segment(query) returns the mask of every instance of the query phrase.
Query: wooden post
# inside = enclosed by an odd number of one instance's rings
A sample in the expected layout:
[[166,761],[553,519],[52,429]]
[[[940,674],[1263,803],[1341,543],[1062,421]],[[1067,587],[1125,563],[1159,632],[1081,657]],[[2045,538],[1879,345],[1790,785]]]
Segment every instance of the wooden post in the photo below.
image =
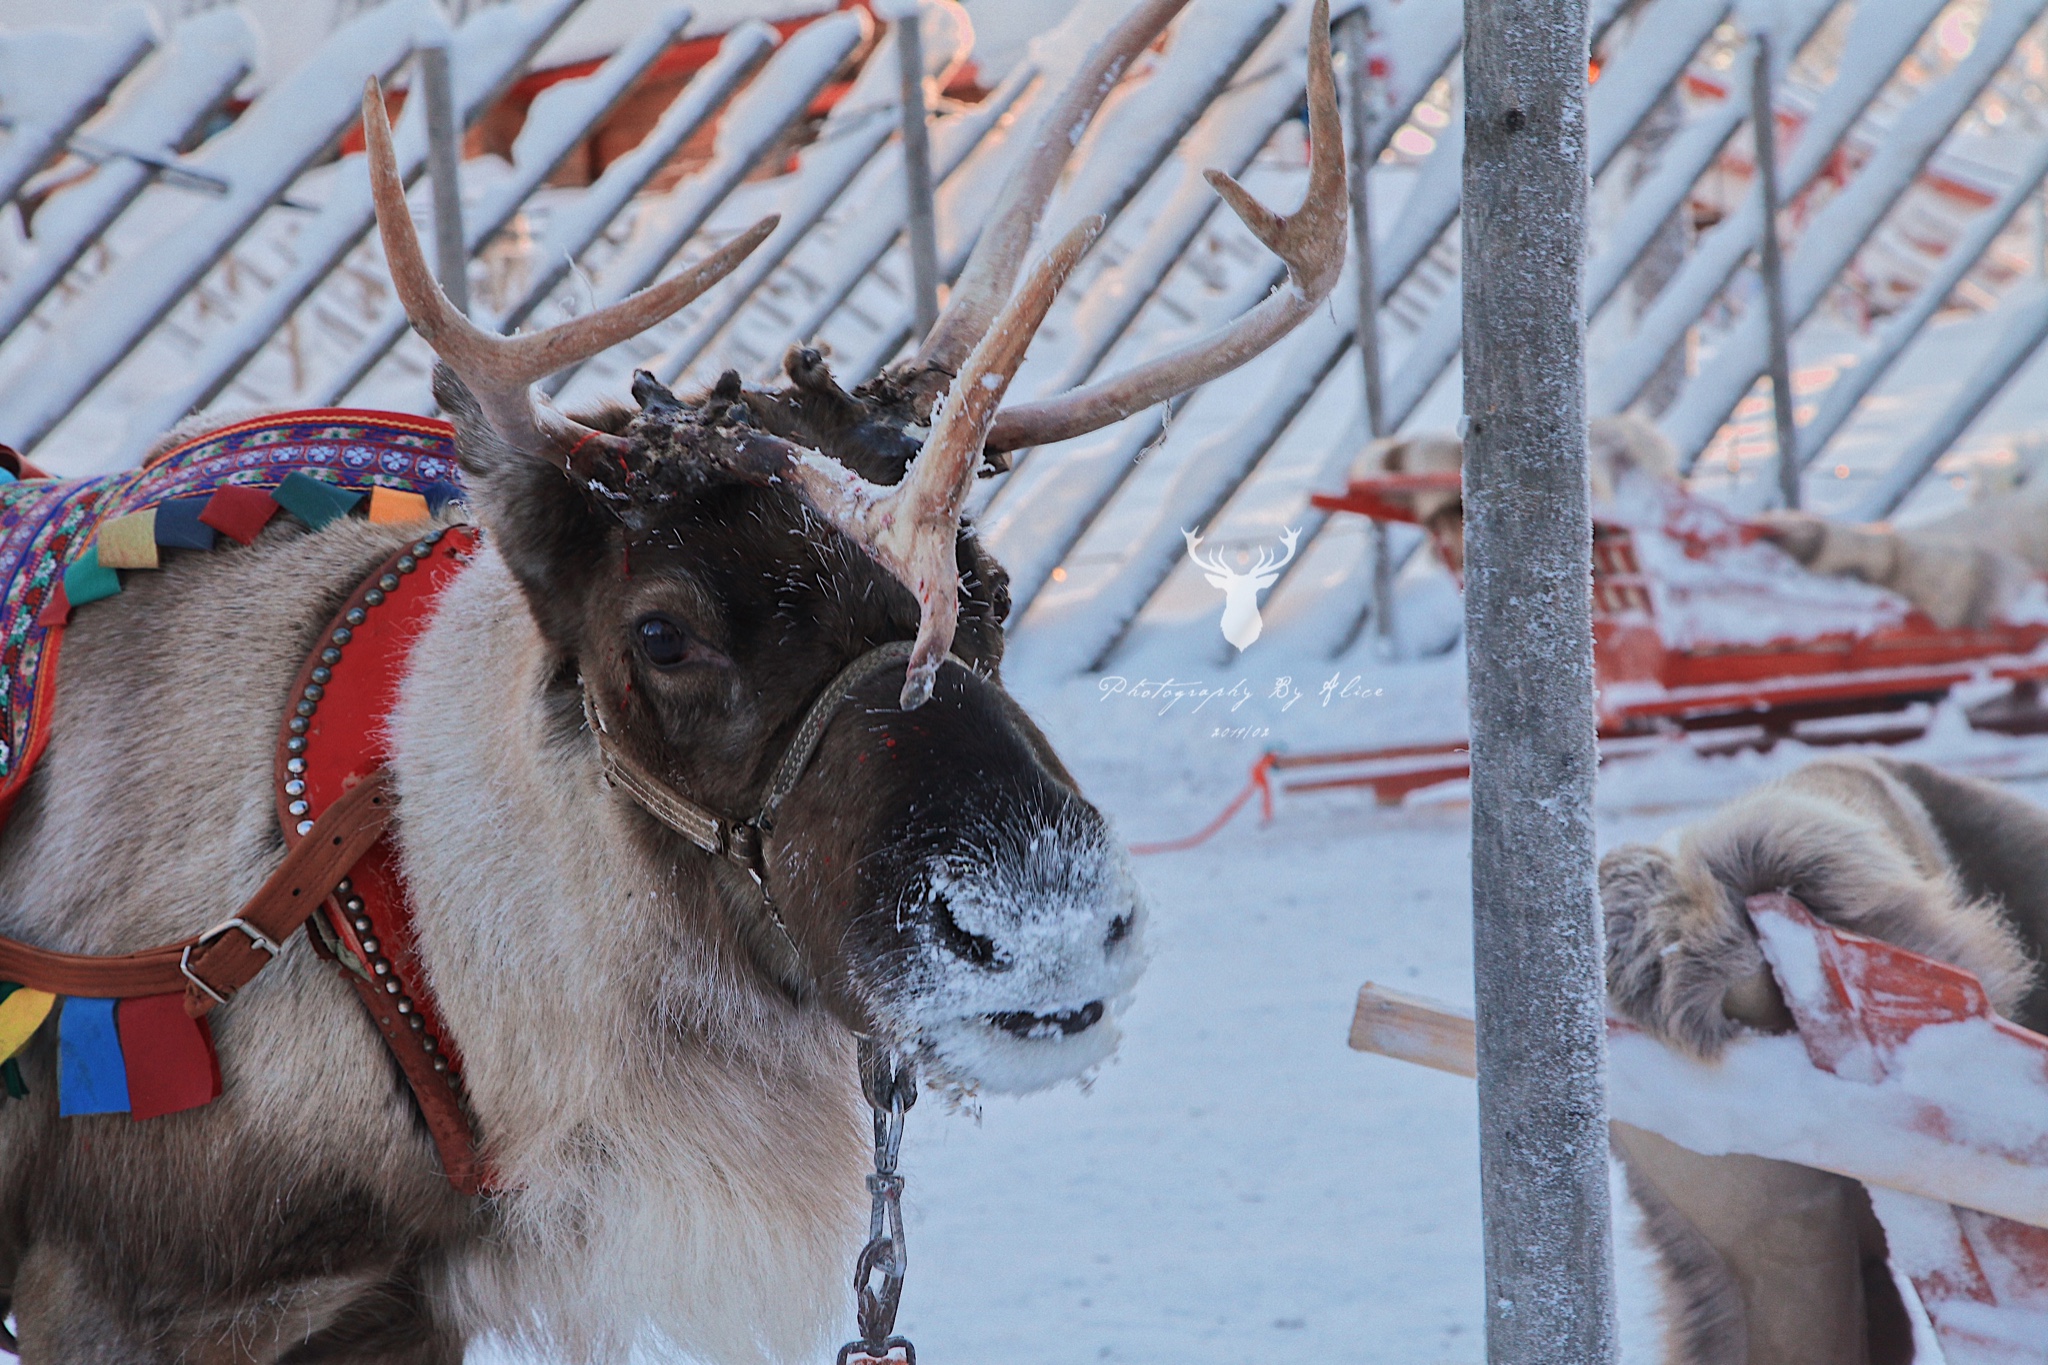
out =
[[907,196],[907,238],[912,266],[916,336],[923,338],[938,318],[939,267],[937,253],[933,180],[928,136],[920,21],[916,0],[906,0],[899,7],[895,21],[901,85],[902,142]]
[[449,48],[439,45],[420,48],[418,69],[427,118],[429,172],[433,197],[437,277],[445,294],[457,309],[467,314],[469,303],[467,284],[467,252],[464,239],[459,173],[461,157],[461,131],[456,120]]
[[[1357,343],[1363,369],[1368,436],[1375,441],[1387,434],[1385,423],[1376,276],[1370,223],[1368,179],[1376,86],[1370,67],[1371,10],[1366,4],[1339,19],[1337,36],[1347,63],[1347,172],[1358,306]],[[1368,522],[1373,580],[1371,612],[1382,655],[1392,656],[1396,643],[1391,560],[1386,526],[1376,521]]]
[[1789,341],[1785,307],[1782,257],[1777,232],[1779,201],[1772,91],[1772,65],[1769,36],[1761,31],[1755,36],[1754,71],[1751,87],[1751,120],[1763,215],[1760,239],[1760,264],[1769,328],[1769,361],[1773,392],[1777,453],[1776,465],[1780,501],[1784,507],[1796,509],[1800,506],[1800,460],[1789,365]]
[[1471,718],[1472,845],[1479,1124],[1489,1362],[1504,1365],[1611,1365],[1616,1355],[1610,1222],[1602,939],[1596,891],[1592,799],[1595,768],[1584,330],[1580,300],[1585,255],[1588,23],[1587,0],[1466,0],[1465,17],[1466,142],[1462,218],[1467,644]]

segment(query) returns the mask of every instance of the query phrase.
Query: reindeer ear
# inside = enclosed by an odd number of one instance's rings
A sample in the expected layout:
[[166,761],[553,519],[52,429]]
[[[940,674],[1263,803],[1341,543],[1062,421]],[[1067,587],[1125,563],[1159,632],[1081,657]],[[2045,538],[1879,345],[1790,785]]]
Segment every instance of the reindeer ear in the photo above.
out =
[[1228,576],[1215,573],[1205,573],[1205,579],[1211,586],[1220,590],[1227,590],[1232,580]]
[[531,613],[550,643],[564,656],[574,655],[586,593],[607,557],[618,524],[588,481],[575,478],[564,467],[511,447],[486,418],[474,395],[446,365],[435,365],[435,397],[455,427],[458,458],[463,469],[469,506],[523,589]]

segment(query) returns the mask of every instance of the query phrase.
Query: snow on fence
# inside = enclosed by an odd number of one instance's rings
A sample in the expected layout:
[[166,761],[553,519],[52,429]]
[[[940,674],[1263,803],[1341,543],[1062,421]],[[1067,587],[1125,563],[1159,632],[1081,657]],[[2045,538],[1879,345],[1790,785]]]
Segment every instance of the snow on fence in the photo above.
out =
[[[1747,38],[1769,24],[1785,212],[1781,216],[1810,501],[1878,516],[1946,490],[1929,473],[2004,408],[2048,333],[2041,241],[2027,270],[2011,265],[2048,171],[2043,0],[1783,0],[1601,0],[1593,5],[1598,77],[1587,104],[1596,219],[1585,284],[1594,413],[1637,404],[1659,419],[1710,484],[1738,482],[1759,439],[1765,331],[1752,260],[1764,223],[1750,168]],[[458,117],[473,128],[582,0],[527,0],[475,9],[452,33],[430,0],[398,0],[362,14],[228,121],[217,112],[254,61],[248,25],[228,6],[158,29],[139,5],[90,29],[0,33],[0,188],[18,207],[0,219],[0,439],[67,473],[129,465],[187,412],[341,403],[425,409],[428,365],[384,281],[360,155],[335,157],[366,75],[403,78],[416,48],[450,43]],[[638,34],[596,70],[547,88],[509,154],[464,163],[465,235],[478,317],[509,331],[602,304],[704,253],[768,211],[783,224],[747,265],[665,326],[552,383],[571,403],[618,392],[636,364],[676,383],[703,384],[728,367],[766,381],[792,344],[825,344],[850,382],[898,356],[914,325],[896,63],[890,29],[854,9],[790,32],[743,24],[587,187],[548,183],[690,24],[685,10],[650,10]],[[1136,658],[1214,654],[1213,602],[1183,557],[1183,526],[1226,554],[1302,527],[1302,548],[1267,602],[1267,632],[1329,654],[1354,647],[1368,602],[1363,535],[1308,508],[1308,493],[1339,484],[1365,441],[1353,287],[1339,286],[1327,308],[1265,358],[1160,412],[1017,457],[974,496],[983,532],[1014,575],[1013,666],[1064,673]],[[1199,172],[1216,165],[1284,204],[1301,180],[1305,0],[1197,0],[1105,109],[1048,214],[1047,230],[1099,211],[1111,220],[1016,382],[1032,397],[1162,353],[1250,306],[1279,279],[1278,265],[1218,204]],[[1339,0],[1338,14],[1365,8],[1371,30],[1375,263],[1389,429],[1445,429],[1455,424],[1461,335],[1457,222],[1463,148],[1459,0]],[[1077,5],[976,103],[939,102],[930,127],[941,280],[956,276],[1051,91],[1127,5]],[[928,88],[939,88],[972,57],[972,28],[952,0],[924,0],[921,28]],[[1928,382],[1940,378],[1924,422],[1873,419],[1890,386]],[[1969,311],[1985,315],[1968,366],[1922,364]],[[425,165],[422,111],[407,110],[397,140],[409,179]]]

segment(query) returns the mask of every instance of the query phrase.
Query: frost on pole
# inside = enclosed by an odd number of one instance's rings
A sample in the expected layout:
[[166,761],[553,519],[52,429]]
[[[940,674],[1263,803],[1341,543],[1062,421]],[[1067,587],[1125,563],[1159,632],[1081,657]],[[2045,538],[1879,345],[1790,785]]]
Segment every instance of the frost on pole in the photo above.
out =
[[1482,1196],[1489,1361],[1598,1365],[1615,1360],[1605,1081],[1604,989],[1591,812],[1595,764],[1583,321],[1579,301],[1585,254],[1587,13],[1585,0],[1467,0],[1465,48],[1466,134],[1463,191],[1466,610],[1472,728],[1473,883]]

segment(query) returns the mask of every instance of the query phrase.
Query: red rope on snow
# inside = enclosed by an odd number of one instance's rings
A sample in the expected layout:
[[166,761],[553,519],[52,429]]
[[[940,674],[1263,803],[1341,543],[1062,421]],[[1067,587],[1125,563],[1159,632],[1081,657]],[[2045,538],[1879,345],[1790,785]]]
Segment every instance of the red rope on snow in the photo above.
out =
[[1219,815],[1196,833],[1179,839],[1129,845],[1128,850],[1132,855],[1143,856],[1187,850],[1197,846],[1212,837],[1228,824],[1256,791],[1261,796],[1262,820],[1269,823],[1273,816],[1273,796],[1269,774],[1278,753],[1266,752],[1252,767],[1248,782]]

